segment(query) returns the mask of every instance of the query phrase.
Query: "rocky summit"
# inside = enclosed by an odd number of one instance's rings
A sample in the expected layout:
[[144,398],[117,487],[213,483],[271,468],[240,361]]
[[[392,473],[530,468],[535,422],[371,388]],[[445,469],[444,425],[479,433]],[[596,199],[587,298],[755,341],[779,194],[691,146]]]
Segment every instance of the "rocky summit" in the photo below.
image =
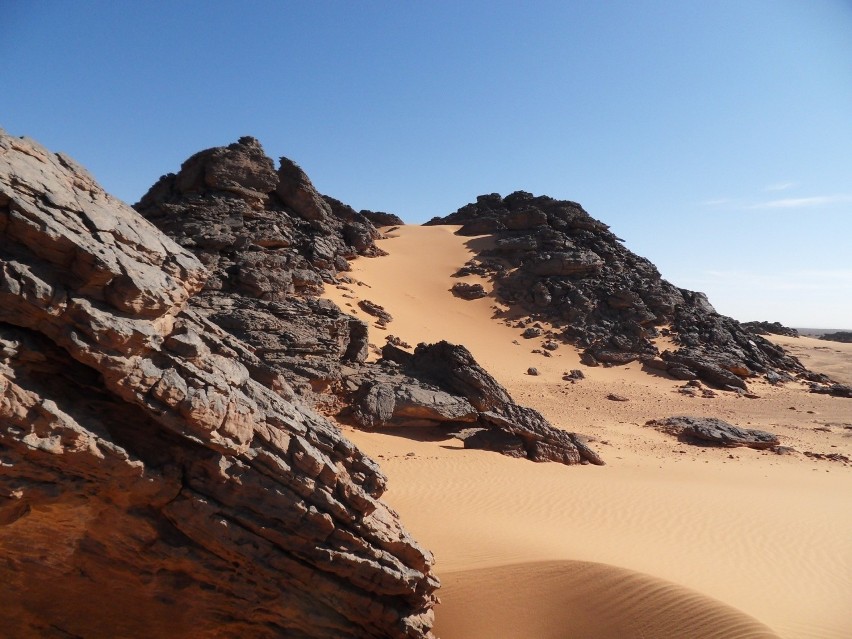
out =
[[[664,280],[651,262],[629,251],[605,224],[591,217],[579,204],[518,191],[503,198],[497,194],[483,195],[449,216],[431,219],[427,224],[461,224],[460,235],[492,235],[493,246],[480,250],[477,257],[459,270],[458,276],[477,274],[491,278],[496,298],[525,312],[531,320],[545,319],[561,330],[562,339],[583,349],[583,362],[588,365],[617,365],[639,360],[649,369],[663,371],[678,379],[700,379],[724,390],[746,391],[748,380],[762,375],[775,382],[796,377],[826,383],[824,376],[811,373],[795,358],[735,320],[717,313],[703,293],[681,289]],[[660,350],[653,341],[662,336],[671,338],[678,348]]]
[[[368,324],[344,313],[331,302],[318,298],[325,284],[348,282],[349,260],[358,255],[372,257],[383,255],[374,242],[382,235],[373,224],[393,225],[400,219],[390,214],[355,210],[330,197],[319,194],[305,173],[291,160],[282,157],[277,171],[255,138],[242,138],[236,143],[199,152],[187,160],[176,174],[164,175],[134,207],[213,271],[202,290],[188,301],[190,306],[217,326],[250,345],[262,363],[268,380],[282,379],[314,408],[363,429],[391,429],[416,424],[458,433],[468,447],[480,447],[537,461],[554,461],[567,464],[603,462],[577,437],[552,426],[536,411],[521,409],[462,345],[419,345],[414,354],[388,345],[377,362],[368,362]],[[368,299],[358,305],[383,328],[393,321],[392,314]],[[475,397],[483,393],[493,395],[488,408],[479,407]],[[451,379],[468,378],[467,385],[451,384]],[[411,365],[425,361],[428,352],[432,367]],[[487,419],[497,411],[503,419]]]
[[[247,139],[227,151],[197,156],[178,179],[162,180],[155,192],[188,194],[197,214],[193,237],[199,256],[180,246],[130,208],[106,194],[80,166],[32,141],[1,134],[0,139],[0,545],[3,549],[0,588],[4,636],[85,637],[429,637],[436,589],[432,555],[416,543],[381,499],[386,480],[377,465],[296,394],[279,371],[298,368],[292,360],[271,367],[280,342],[300,347],[307,338],[296,321],[292,336],[276,332],[291,317],[274,305],[290,291],[321,286],[321,272],[346,266],[337,256],[369,251],[374,228],[344,214],[333,217],[336,244],[320,238],[336,205],[313,197],[295,168],[272,171],[253,142]],[[359,360],[359,326],[330,313],[326,323],[335,343],[314,345]],[[301,214],[298,238],[286,224],[265,224],[264,204],[273,188]],[[224,329],[215,297],[233,289],[251,291],[265,315],[233,299],[233,332]],[[265,250],[303,240],[313,260],[311,269],[286,253],[261,265]],[[238,239],[238,226],[256,228],[265,227],[240,257],[229,257],[221,237]],[[304,304],[319,319],[327,309],[315,300]],[[211,197],[201,206],[204,188],[232,195]],[[225,203],[240,207],[239,224]]]

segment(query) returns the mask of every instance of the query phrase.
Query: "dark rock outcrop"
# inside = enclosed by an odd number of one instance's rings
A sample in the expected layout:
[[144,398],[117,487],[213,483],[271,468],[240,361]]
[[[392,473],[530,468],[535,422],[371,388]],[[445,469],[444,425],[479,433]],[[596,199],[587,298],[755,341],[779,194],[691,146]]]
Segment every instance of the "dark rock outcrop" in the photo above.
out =
[[819,339],[828,341],[832,341],[844,343],[852,343],[852,331],[835,331],[837,332],[826,333],[820,336]]
[[779,439],[771,433],[755,429],[744,429],[715,418],[677,416],[659,420],[649,420],[646,425],[677,436],[684,441],[695,443],[708,444],[729,447],[743,446],[758,449],[772,448],[779,445]]
[[[368,353],[367,324],[342,312],[334,304],[317,299],[325,284],[347,279],[348,261],[358,255],[377,256],[382,254],[373,241],[380,235],[368,218],[335,199],[319,194],[303,171],[293,161],[282,157],[278,171],[254,138],[244,137],[232,145],[200,151],[185,162],[178,173],[162,176],[134,208],[183,247],[193,252],[211,272],[202,290],[190,300],[192,307],[222,328],[249,344],[271,372],[281,375],[306,400],[321,409],[334,412],[337,398],[322,391],[342,383],[342,367],[362,362]],[[222,178],[222,167],[242,167],[233,176]],[[206,178],[210,174],[221,176],[214,180]]]
[[[652,263],[626,249],[606,225],[588,215],[579,204],[517,191],[504,198],[497,194],[485,195],[448,216],[431,220],[427,224],[461,224],[460,235],[495,235],[494,247],[480,252],[478,257],[463,268],[464,273],[490,274],[497,299],[526,311],[530,317],[546,319],[561,329],[564,340],[584,349],[583,362],[589,365],[621,365],[632,361],[657,362],[653,367],[685,380],[695,376],[720,387],[744,388],[747,379],[759,375],[783,373],[817,380],[798,360],[730,318],[717,313],[704,294],[677,288],[662,278]],[[653,340],[663,334],[670,335],[681,348],[661,355]]]
[[[346,255],[371,252],[372,226],[327,199],[313,197],[308,184],[291,165],[276,172],[253,140],[195,155],[178,174],[163,178],[139,207],[197,253],[198,259],[105,192],[76,163],[29,140],[0,135],[0,542],[5,560],[0,568],[0,607],[6,636],[169,637],[428,637],[437,580],[431,575],[432,557],[404,531],[396,514],[380,501],[386,481],[378,467],[292,391],[284,365],[270,364],[276,353],[294,354],[311,336],[297,328],[288,336],[271,335],[294,324],[299,311],[286,292],[313,289],[345,267]],[[328,313],[317,346],[343,362],[362,359],[366,327]],[[314,318],[329,310],[301,299]],[[283,206],[298,208],[299,214],[278,215]]]
[[852,398],[852,386],[843,384],[824,384],[812,383],[810,386],[810,392],[814,393],[831,395],[837,397]]
[[[368,218],[334,199],[318,194],[306,175],[292,162],[282,157],[277,183],[270,177],[265,186],[273,189],[260,198],[255,183],[249,198],[241,191],[201,186],[187,192],[178,187],[189,180],[183,176],[188,169],[235,155],[233,163],[242,165],[249,156],[268,177],[273,163],[256,152],[260,145],[252,138],[242,138],[237,144],[198,153],[186,161],[178,174],[162,178],[135,208],[214,269],[213,283],[191,299],[190,305],[214,323],[251,345],[271,374],[279,374],[309,402],[328,413],[341,414],[361,428],[384,428],[405,425],[472,424],[485,412],[506,413],[501,407],[515,406],[505,390],[460,347],[435,345],[418,347],[414,356],[390,345],[383,348],[384,363],[365,363],[368,344],[366,324],[341,312],[335,305],[315,298],[325,282],[335,282],[349,268],[346,260],[358,255],[374,256],[380,254],[371,240],[379,236]],[[590,451],[582,454],[569,435],[550,426],[541,416],[515,412],[525,417],[516,430],[529,433],[529,442],[550,442],[557,452],[541,453],[544,443],[526,445],[527,457],[541,461],[551,458],[570,463],[599,458]],[[360,300],[360,308],[377,319],[376,326],[383,329],[393,318],[383,307],[368,300]],[[203,228],[214,240],[201,242],[196,238]],[[275,286],[275,281],[300,283],[284,289]],[[360,225],[360,233],[346,232],[350,224]],[[287,242],[270,242],[269,238],[287,236]],[[497,427],[492,422],[481,422],[489,431]],[[520,217],[512,224],[526,225]]]
[[361,210],[359,211],[360,215],[369,220],[374,226],[378,227],[401,226],[405,224],[403,220],[398,216],[394,214],[380,211]]
[[480,283],[471,284],[463,282],[456,282],[451,288],[452,293],[457,297],[467,300],[479,299],[487,296],[487,293]]
[[590,463],[602,465],[603,461],[578,435],[555,428],[535,410],[517,405],[506,390],[477,363],[466,348],[443,341],[435,344],[419,344],[412,355],[389,344],[383,348],[382,370],[366,368],[353,380],[360,389],[352,406],[352,418],[358,425],[368,428],[383,428],[416,425],[434,426],[443,425],[463,439],[466,448],[479,448],[539,462],[552,461],[567,464]]
[[762,335],[773,334],[792,337],[799,337],[799,333],[796,329],[784,326],[778,322],[758,321],[751,321],[740,324],[746,329],[758,335]]

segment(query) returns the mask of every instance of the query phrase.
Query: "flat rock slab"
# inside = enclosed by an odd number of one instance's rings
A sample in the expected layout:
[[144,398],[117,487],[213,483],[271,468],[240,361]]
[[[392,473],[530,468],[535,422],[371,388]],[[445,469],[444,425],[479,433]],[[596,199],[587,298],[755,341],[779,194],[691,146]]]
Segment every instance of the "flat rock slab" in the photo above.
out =
[[714,418],[705,418],[682,416],[678,416],[659,420],[650,420],[645,424],[674,435],[685,441],[693,443],[701,442],[730,447],[744,446],[757,449],[765,449],[774,447],[779,445],[779,440],[774,434],[764,431],[753,429],[745,429]]

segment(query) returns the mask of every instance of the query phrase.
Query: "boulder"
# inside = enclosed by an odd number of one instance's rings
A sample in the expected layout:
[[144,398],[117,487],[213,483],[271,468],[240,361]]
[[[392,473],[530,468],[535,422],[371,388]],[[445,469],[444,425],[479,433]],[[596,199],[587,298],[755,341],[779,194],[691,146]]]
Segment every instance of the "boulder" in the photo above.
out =
[[712,418],[678,416],[659,420],[646,421],[646,425],[680,437],[683,441],[688,441],[730,447],[743,446],[758,449],[765,449],[774,447],[779,445],[779,439],[773,434],[762,430],[740,428],[718,419]]
[[452,293],[457,297],[467,300],[479,299],[487,296],[487,293],[480,283],[471,284],[463,282],[458,282],[453,285],[451,289]]

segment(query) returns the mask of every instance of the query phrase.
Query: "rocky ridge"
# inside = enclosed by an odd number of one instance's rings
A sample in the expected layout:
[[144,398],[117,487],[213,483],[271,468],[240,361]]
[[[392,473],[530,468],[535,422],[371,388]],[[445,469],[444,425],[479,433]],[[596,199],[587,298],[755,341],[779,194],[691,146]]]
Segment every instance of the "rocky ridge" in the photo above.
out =
[[[639,360],[649,369],[663,371],[680,380],[700,379],[720,389],[746,391],[748,380],[762,375],[774,383],[800,378],[823,383],[831,380],[809,371],[795,358],[734,320],[716,312],[704,294],[679,288],[664,280],[651,262],[629,251],[605,224],[591,217],[579,204],[518,191],[503,198],[497,194],[484,195],[450,215],[426,223],[462,225],[459,234],[470,236],[489,234],[495,238],[494,247],[480,251],[479,256],[460,269],[458,275],[477,274],[491,278],[496,299],[525,311],[530,321],[546,320],[559,329],[560,338],[583,349],[583,361],[588,365],[617,365]],[[661,336],[670,337],[679,347],[660,351],[653,341]]]
[[[0,538],[5,553],[0,588],[5,631],[9,636],[336,637],[429,637],[437,585],[431,554],[416,543],[381,499],[386,481],[378,466],[300,398],[280,371],[295,371],[297,357],[274,367],[256,345],[270,339],[268,352],[312,338],[294,328],[292,340],[244,320],[241,330],[255,341],[247,343],[215,322],[230,307],[237,322],[256,311],[236,298],[220,305],[211,302],[232,286],[251,291],[270,317],[289,327],[293,316],[279,313],[280,290],[319,287],[323,270],[343,268],[339,254],[369,252],[373,227],[328,200],[309,197],[299,173],[285,165],[275,189],[300,212],[313,269],[291,254],[261,265],[268,255],[255,249],[239,259],[217,251],[211,227],[228,234],[235,205],[249,227],[262,216],[275,171],[256,172],[257,146],[244,139],[235,153],[219,153],[191,162],[179,185],[167,179],[157,189],[183,188],[202,220],[184,240],[198,244],[201,260],[104,192],[84,170],[64,155],[51,153],[33,141],[0,133]],[[318,345],[357,362],[362,327],[339,317],[318,300],[301,300],[284,311],[326,318],[328,341]],[[290,229],[265,236],[265,246],[288,246]],[[201,207],[197,190],[216,190]],[[334,221],[318,215],[337,210]]]
[[[420,424],[429,427],[476,423],[476,432],[489,430],[506,446],[497,446],[480,435],[464,443],[538,461],[556,461],[567,464],[602,461],[575,436],[553,427],[539,414],[517,406],[504,390],[494,398],[492,409],[468,410],[472,387],[453,387],[421,367],[401,365],[405,351],[385,348],[380,362],[367,362],[369,326],[316,296],[324,284],[351,283],[348,260],[358,255],[370,257],[382,254],[373,241],[380,236],[370,219],[386,225],[399,219],[387,213],[360,212],[317,192],[308,177],[290,160],[283,157],[277,173],[256,139],[243,137],[236,143],[199,152],[185,162],[177,174],[164,175],[134,208],[195,255],[215,273],[189,304],[213,322],[248,343],[271,371],[279,374],[314,407],[364,429],[410,426],[412,414],[421,416]],[[493,389],[499,386],[461,346],[422,345],[414,352],[433,352],[447,358],[445,364]],[[362,299],[359,304],[381,330],[394,320],[379,304]],[[495,410],[504,416],[501,421],[484,417]],[[461,429],[459,437],[474,432]]]

